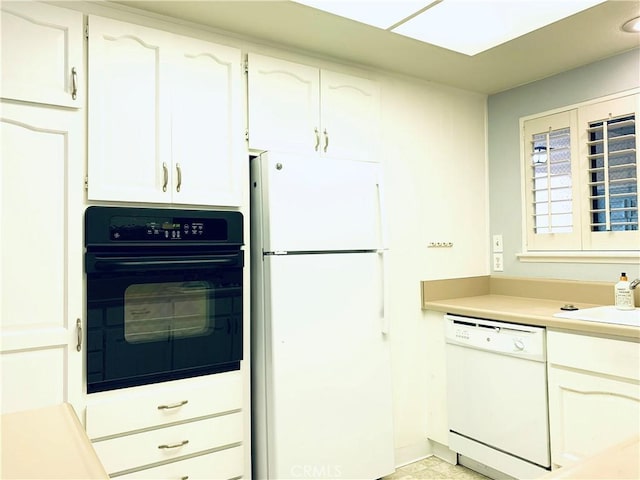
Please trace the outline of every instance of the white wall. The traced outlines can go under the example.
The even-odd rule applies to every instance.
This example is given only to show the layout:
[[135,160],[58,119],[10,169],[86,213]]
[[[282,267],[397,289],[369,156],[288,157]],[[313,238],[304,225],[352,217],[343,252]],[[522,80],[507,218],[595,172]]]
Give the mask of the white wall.
[[[431,84],[382,76],[383,159],[387,183],[386,191],[390,222],[391,327],[396,459],[400,465],[428,452],[426,434],[428,426],[427,405],[428,390],[427,371],[431,354],[427,348],[427,323],[420,306],[420,280],[481,275],[488,274],[487,183],[485,160],[485,96]],[[427,248],[433,242],[453,242],[453,248]]]
[[[392,325],[391,330],[396,460],[399,465],[429,454],[427,439],[427,368],[430,354],[426,347],[426,323],[420,307],[420,280],[488,274],[488,205],[486,151],[486,96],[376,71],[272,45],[264,44],[189,24],[175,23],[167,18],[149,14],[138,16],[134,10],[84,3],[77,7],[84,11],[198,37],[240,48],[246,53],[253,52],[367,77],[379,81],[381,86],[382,160],[386,178],[386,196],[390,243],[389,268]],[[453,248],[428,249],[430,241],[453,242]],[[241,210],[248,217],[248,200]]]

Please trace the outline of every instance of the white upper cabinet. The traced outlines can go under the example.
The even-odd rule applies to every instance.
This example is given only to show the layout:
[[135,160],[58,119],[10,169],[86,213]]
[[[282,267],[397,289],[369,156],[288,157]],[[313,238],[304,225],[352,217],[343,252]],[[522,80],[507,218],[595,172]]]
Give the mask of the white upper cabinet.
[[83,17],[82,13],[49,5],[31,2],[4,2],[0,4],[1,24],[1,85],[0,90],[2,98],[23,101],[69,107],[80,107],[83,103],[82,79]]
[[240,205],[243,138],[240,115],[242,111],[240,83],[241,54],[239,50],[105,18],[89,16],[89,120],[88,199],[95,200],[198,204],[203,205]]
[[173,203],[217,205],[239,205],[243,183],[241,166],[246,157],[245,143],[242,128],[243,123],[241,89],[241,53],[236,49],[187,38],[179,38],[174,43],[176,49],[172,64],[173,79],[172,84],[172,119]]
[[254,54],[249,54],[248,84],[249,124],[249,143],[251,148],[266,150],[275,149],[288,152],[314,153],[319,150],[320,88],[319,69],[312,67]]
[[320,74],[321,84],[321,129],[322,137],[321,152],[326,155],[338,158],[345,158],[357,160],[378,161],[377,155],[379,134],[379,96],[378,85],[370,80],[325,70],[321,70]]
[[379,136],[379,89],[376,83],[368,79],[342,74],[256,54],[249,54],[248,61],[249,143],[251,149],[291,152],[355,160],[377,161],[377,144]]

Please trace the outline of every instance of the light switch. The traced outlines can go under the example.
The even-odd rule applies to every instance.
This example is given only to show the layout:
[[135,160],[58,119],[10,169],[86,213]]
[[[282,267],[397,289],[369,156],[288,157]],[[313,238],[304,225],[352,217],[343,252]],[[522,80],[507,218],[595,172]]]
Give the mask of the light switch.
[[501,234],[496,234],[498,235],[493,235],[493,247],[492,251],[497,253],[498,252],[503,252],[503,238]]

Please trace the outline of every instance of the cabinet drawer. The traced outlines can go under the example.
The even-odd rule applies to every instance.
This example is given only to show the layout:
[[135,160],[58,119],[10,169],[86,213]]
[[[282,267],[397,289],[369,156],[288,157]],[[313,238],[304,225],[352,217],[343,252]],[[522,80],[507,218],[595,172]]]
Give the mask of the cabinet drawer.
[[108,392],[88,401],[86,412],[86,428],[88,436],[93,439],[147,428],[240,409],[242,405],[242,378],[240,372],[229,372],[177,382],[169,382],[119,391]]
[[235,478],[241,478],[243,475],[243,448],[240,446],[164,465],[139,471],[118,477],[116,478],[122,479],[173,480],[187,478],[190,480],[225,480]]
[[211,449],[222,447],[242,441],[243,433],[243,423],[242,412],[191,422],[106,440],[95,442],[93,446],[108,473],[111,474],[137,467],[165,461]]
[[635,380],[640,380],[640,345],[635,342],[553,331],[547,331],[548,363],[553,364]]

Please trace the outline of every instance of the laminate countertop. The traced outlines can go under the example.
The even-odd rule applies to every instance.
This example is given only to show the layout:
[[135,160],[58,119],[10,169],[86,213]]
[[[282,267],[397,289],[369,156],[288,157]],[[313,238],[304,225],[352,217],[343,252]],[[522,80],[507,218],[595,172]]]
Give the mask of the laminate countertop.
[[27,479],[40,480],[44,479],[85,480],[95,479],[108,480],[109,478],[71,405],[67,403],[14,413],[3,414],[0,418],[2,446],[0,460],[0,479]]
[[591,334],[621,337],[634,341],[640,340],[640,327],[559,318],[553,316],[565,305],[571,304],[580,309],[610,304],[608,300],[612,297],[613,285],[551,280],[542,280],[483,277],[422,282],[422,309],[466,316],[532,325]]
[[549,473],[540,478],[540,480],[559,479],[580,479],[584,480],[593,479],[605,479],[614,480],[630,479],[637,480],[640,476],[640,464],[639,460],[640,450],[640,438],[636,437],[607,449],[600,453],[580,461],[573,465],[560,468]]

